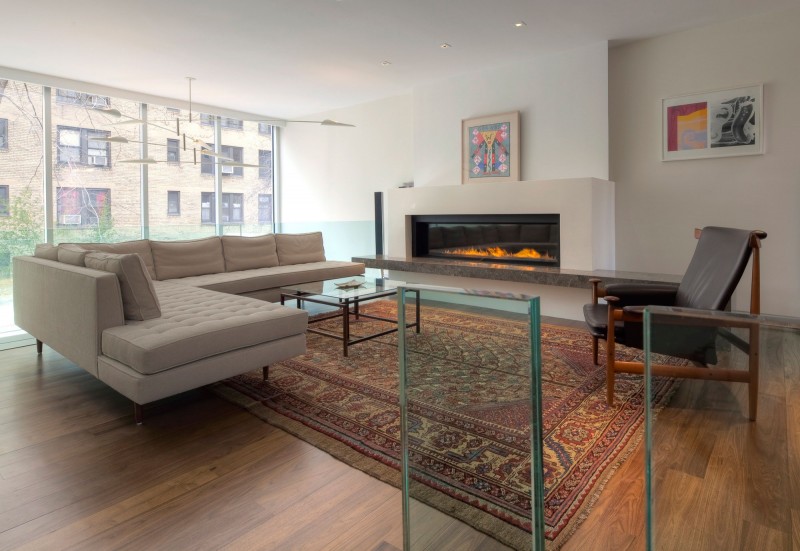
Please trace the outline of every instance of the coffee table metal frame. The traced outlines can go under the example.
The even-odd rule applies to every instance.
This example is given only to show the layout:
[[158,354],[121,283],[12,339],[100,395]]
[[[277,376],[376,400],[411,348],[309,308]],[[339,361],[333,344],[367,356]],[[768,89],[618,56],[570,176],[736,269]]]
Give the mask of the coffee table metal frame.
[[[337,313],[330,315],[317,317],[309,320],[308,331],[314,333],[338,339],[343,342],[343,355],[348,357],[348,347],[352,345],[399,331],[397,326],[393,328],[373,334],[351,338],[350,329],[350,318],[357,320],[362,317],[398,325],[398,320],[364,313],[360,311],[359,304],[365,301],[397,295],[397,288],[395,288],[361,294],[357,293],[352,296],[341,296],[337,297],[326,295],[324,291],[304,291],[290,288],[282,289],[280,301],[283,306],[287,298],[296,300],[297,308],[301,308],[304,301],[335,307],[339,309]],[[311,327],[310,324],[314,324],[334,318],[342,318],[342,334]],[[415,309],[415,321],[406,324],[406,328],[415,328],[416,332],[420,333],[420,300],[418,291],[412,290],[416,294]]]

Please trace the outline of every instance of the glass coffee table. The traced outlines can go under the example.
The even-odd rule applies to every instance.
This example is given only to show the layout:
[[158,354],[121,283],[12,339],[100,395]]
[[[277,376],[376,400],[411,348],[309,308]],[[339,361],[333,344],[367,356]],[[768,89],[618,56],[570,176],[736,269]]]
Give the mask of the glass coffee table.
[[[281,289],[281,304],[284,305],[287,299],[295,299],[298,308],[302,308],[305,301],[335,307],[340,311],[330,315],[310,318],[308,331],[341,340],[343,344],[343,355],[347,357],[349,346],[398,331],[397,320],[373,315],[360,312],[359,304],[366,301],[397,295],[397,288],[405,282],[362,276],[359,276],[286,286]],[[352,337],[350,331],[350,318],[357,320],[361,317],[394,324],[395,326],[387,330],[363,336]],[[342,334],[311,327],[311,325],[333,318],[342,318]],[[415,328],[418,334],[420,330],[420,314],[419,293],[417,293],[414,321],[405,325],[409,328]]]

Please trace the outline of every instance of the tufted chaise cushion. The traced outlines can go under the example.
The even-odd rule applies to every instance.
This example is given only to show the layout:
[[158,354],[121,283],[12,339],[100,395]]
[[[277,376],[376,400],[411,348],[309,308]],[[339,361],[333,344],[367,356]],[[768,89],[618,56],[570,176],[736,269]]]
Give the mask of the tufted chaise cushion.
[[269,303],[173,283],[155,281],[155,286],[161,306],[162,317],[144,321],[132,321],[123,326],[106,329],[102,335],[102,354],[128,366],[142,374],[152,374],[213,356],[305,332],[307,324],[307,312]]

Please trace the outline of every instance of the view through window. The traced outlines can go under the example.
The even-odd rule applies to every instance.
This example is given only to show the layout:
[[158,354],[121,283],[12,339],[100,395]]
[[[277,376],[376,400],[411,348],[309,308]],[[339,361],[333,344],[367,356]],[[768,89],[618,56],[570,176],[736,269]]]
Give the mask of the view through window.
[[[43,104],[44,87],[17,81],[0,79],[0,335],[14,331],[13,322],[11,257],[32,253],[36,244],[45,241],[44,200],[44,126],[51,128],[52,205],[54,242],[89,243],[131,240],[145,237],[162,240],[189,239],[213,235],[217,232],[215,159],[193,150],[191,143],[185,146],[174,129],[189,120],[189,111],[171,106],[143,105],[136,101],[52,87],[47,110]],[[220,234],[257,235],[273,231],[272,127],[263,123],[195,113],[192,119],[199,122],[193,136],[213,146],[217,119],[221,130],[221,153],[237,164],[260,165],[256,168],[221,165]],[[101,108],[120,110],[124,119],[146,119],[154,125],[118,125]],[[147,141],[147,155],[158,162],[147,165],[125,162],[143,157],[141,141]],[[147,174],[147,186],[143,188],[143,174]],[[142,209],[143,196],[148,208]]]

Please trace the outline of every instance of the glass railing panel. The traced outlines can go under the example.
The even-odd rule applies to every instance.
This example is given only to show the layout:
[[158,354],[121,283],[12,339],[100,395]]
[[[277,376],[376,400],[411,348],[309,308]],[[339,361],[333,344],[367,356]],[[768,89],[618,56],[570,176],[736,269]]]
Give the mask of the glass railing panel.
[[399,292],[402,477],[405,550],[516,549],[544,549],[539,302],[536,297],[506,295],[424,286],[405,286]]
[[[676,375],[674,393],[664,408],[657,407],[655,391],[647,392],[645,479],[647,491],[646,525],[649,549],[753,549],[796,550],[800,485],[800,380],[800,319],[650,306],[645,314],[646,376],[651,390],[670,375]],[[664,366],[678,366],[673,373]]]

